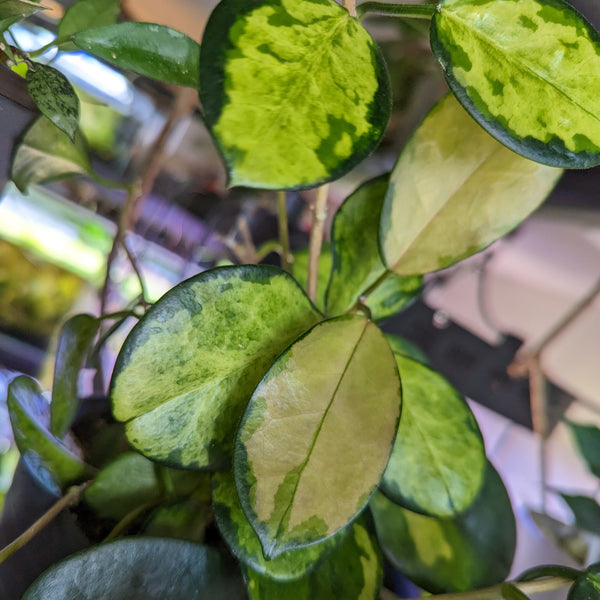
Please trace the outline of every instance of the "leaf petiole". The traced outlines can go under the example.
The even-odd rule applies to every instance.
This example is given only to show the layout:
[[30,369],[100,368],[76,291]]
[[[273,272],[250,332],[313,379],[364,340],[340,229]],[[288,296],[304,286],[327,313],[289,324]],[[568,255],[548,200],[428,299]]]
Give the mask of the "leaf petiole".
[[369,13],[374,14],[407,18],[422,19],[431,20],[437,9],[437,4],[426,4],[422,5],[406,4],[391,4],[380,2],[369,1],[358,5],[356,9],[357,16],[360,20]]

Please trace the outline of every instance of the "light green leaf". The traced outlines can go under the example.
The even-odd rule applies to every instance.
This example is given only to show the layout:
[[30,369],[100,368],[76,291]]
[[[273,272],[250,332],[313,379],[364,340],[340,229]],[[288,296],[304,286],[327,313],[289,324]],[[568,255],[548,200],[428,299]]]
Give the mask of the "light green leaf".
[[[315,300],[315,304],[323,313],[325,309],[325,294],[331,271],[332,261],[332,255],[330,245],[324,241],[319,260],[317,278],[317,296]],[[291,265],[291,274],[306,290],[307,282],[309,255],[308,248],[300,250],[293,253],[294,260]]]
[[496,584],[504,581],[510,570],[516,543],[515,521],[510,502],[500,477],[489,463],[486,479],[479,497],[466,512],[452,519],[442,519],[417,514],[394,504],[381,493],[377,493],[371,502],[378,538],[385,556],[391,561],[392,565],[422,588],[433,593],[459,592]]
[[585,460],[588,468],[595,476],[600,478],[600,429],[596,426],[579,424],[567,421],[567,425],[573,437],[580,454]]
[[137,507],[158,501],[162,495],[162,491],[156,471],[157,465],[135,452],[129,452],[120,456],[102,469],[95,478],[93,483],[85,492],[84,498],[86,502],[100,517],[119,520]]
[[68,484],[80,481],[92,474],[94,470],[84,463],[78,455],[78,450],[70,439],[60,440],[53,436],[48,429],[50,417],[48,403],[42,395],[42,391],[35,381],[25,376],[19,376],[12,380],[8,388],[7,405],[16,445],[30,473],[42,486],[55,495],[60,495],[60,490]]
[[309,545],[335,534],[362,510],[380,479],[388,460],[395,435],[400,411],[400,384],[394,358],[380,330],[371,322],[359,316],[347,316],[326,321],[316,326],[281,355],[255,390],[242,421],[236,442],[234,465],[237,488],[244,511],[260,539],[265,557],[272,558],[290,549]]
[[79,314],[66,321],[61,330],[57,346],[54,373],[54,377],[50,410],[50,432],[59,438],[66,434],[70,427],[80,404],[78,394],[78,379],[79,371],[83,367],[88,350],[97,332],[99,325],[99,320],[87,314]]
[[287,551],[269,561],[264,558],[260,541],[257,535],[248,521],[242,509],[238,496],[232,471],[223,471],[213,475],[213,508],[219,529],[232,552],[238,559],[257,573],[262,574],[271,579],[280,581],[293,580],[302,577],[337,546],[347,532],[344,530],[320,543],[302,548]]
[[[386,268],[381,259],[378,244],[378,231],[382,207],[388,185],[389,175],[383,175],[366,182],[345,200],[336,213],[332,227],[333,267],[326,296],[327,314],[336,315],[344,313],[352,308],[363,293],[386,273]],[[422,277],[401,277],[394,275],[390,276],[368,296],[365,303],[370,310],[373,319],[378,320],[395,314],[417,297],[421,289]]]
[[48,119],[42,116],[35,120],[25,134],[14,155],[11,170],[11,178],[21,192],[25,192],[30,185],[46,183],[59,179],[79,174],[88,174],[92,172],[83,138],[80,134],[76,134],[74,144],[66,134],[59,129]]
[[199,56],[199,45],[192,39],[180,32],[165,26],[148,23],[130,22],[117,23],[119,24],[101,26],[74,34],[71,39],[77,47],[105,60],[118,67],[167,83],[195,88],[198,88]]
[[[78,0],[67,9],[58,26],[57,35],[58,40],[65,39],[74,34],[92,28],[116,24],[120,11],[120,0]],[[68,51],[77,50],[77,46],[70,42],[59,46],[62,51]]]
[[442,0],[432,22],[431,46],[441,64],[450,87],[463,105],[482,126],[509,148],[531,159],[553,166],[567,168],[586,168],[600,163],[600,35],[564,0]]
[[386,333],[385,337],[394,355],[408,358],[421,363],[430,367],[429,359],[421,349],[409,340],[396,334]]
[[222,465],[230,460],[235,429],[253,390],[276,358],[287,346],[322,318],[295,281],[280,269],[263,266],[222,267],[205,272],[173,288],[152,307],[134,328],[124,344],[116,363],[111,388],[114,415],[118,420],[126,422],[126,433],[131,445],[154,460],[177,466],[200,468]]
[[154,538],[127,538],[96,546],[73,555],[51,567],[32,584],[22,600],[62,600],[80,598],[92,598],[96,600],[152,600],[206,598],[213,600],[230,600],[244,597],[238,570],[231,561],[215,549],[181,540]]
[[570,588],[567,600],[596,600],[600,595],[600,562],[589,566],[584,574],[578,578]]
[[382,569],[380,553],[370,527],[366,519],[362,518],[349,527],[350,531],[345,537],[343,542],[321,563],[303,578],[292,582],[284,582],[276,581],[249,569],[245,570],[250,600],[331,600],[335,598],[346,600],[374,600],[378,599],[382,578]]
[[144,529],[143,535],[174,538],[196,542],[204,541],[206,529],[211,523],[213,519],[213,515],[210,504],[191,497],[184,501],[157,508],[151,515]]
[[394,168],[383,208],[380,229],[382,253],[389,269],[404,275],[424,273],[444,268],[479,251],[514,228],[542,203],[556,183],[562,172],[558,169],[537,164],[514,153],[492,138],[473,121],[452,96],[447,96],[429,114],[408,143]]
[[458,391],[442,376],[428,367],[409,358],[395,356],[402,381],[403,401],[402,417],[393,450],[380,487],[381,491],[394,502],[414,511],[440,517],[450,517],[467,509],[475,499],[483,483],[487,465],[483,440],[477,423],[468,405]]
[[68,79],[59,71],[50,66],[39,63],[32,63],[26,73],[27,91],[42,113],[60,129],[66,133],[73,143],[78,129],[79,117],[79,99]]
[[377,145],[388,121],[391,106],[389,77],[380,51],[365,29],[343,8],[332,0],[222,0],[211,15],[202,40],[200,72],[200,96],[207,122],[224,158],[228,171],[230,184],[273,189],[307,188],[338,178],[364,159]]
[[560,495],[567,504],[575,516],[575,521],[578,528],[595,534],[600,536],[600,505],[592,498],[579,495],[569,495],[561,493]]

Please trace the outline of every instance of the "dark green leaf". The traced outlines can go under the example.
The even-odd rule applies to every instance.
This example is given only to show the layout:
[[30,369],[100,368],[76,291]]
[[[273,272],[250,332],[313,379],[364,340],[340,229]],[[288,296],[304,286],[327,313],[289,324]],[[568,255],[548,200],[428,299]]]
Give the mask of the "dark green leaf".
[[529,512],[533,521],[540,530],[550,542],[576,561],[578,564],[584,564],[588,555],[590,543],[589,534],[583,532],[573,525],[563,523],[543,513],[530,510]]
[[130,538],[99,545],[74,555],[53,566],[39,577],[27,591],[22,600],[67,600],[85,598],[97,600],[155,600],[178,599],[242,600],[244,594],[237,568],[225,557],[214,549],[185,541],[156,538]]
[[596,477],[600,477],[600,429],[592,425],[584,425],[571,422],[566,422],[575,441],[577,447],[580,453],[586,461],[588,468]]
[[570,589],[566,600],[597,600],[600,596],[600,563],[589,566],[587,570],[580,578],[578,578]]
[[78,386],[78,379],[79,371],[83,367],[88,350],[98,330],[99,321],[90,315],[80,314],[71,318],[63,325],[57,346],[54,373],[54,378],[50,411],[50,429],[52,434],[60,438],[68,431],[79,407]]
[[167,83],[196,88],[198,87],[199,58],[199,45],[193,40],[182,33],[168,27],[149,23],[124,22],[116,24],[97,27],[73,34],[72,39],[76,46],[118,67]]
[[560,494],[574,514],[577,527],[600,536],[600,505],[592,498],[576,495]]
[[371,322],[360,316],[345,316],[320,323],[286,350],[277,360],[255,390],[242,421],[236,442],[234,461],[236,484],[244,512],[260,538],[265,556],[271,559],[287,550],[312,544],[335,534],[362,511],[385,469],[395,436],[400,410],[400,384],[394,358],[380,330]]
[[101,470],[95,478],[93,483],[85,492],[85,501],[100,517],[120,520],[135,508],[156,502],[162,495],[162,490],[156,472],[156,465],[137,453],[130,452],[120,456]]
[[380,493],[376,494],[371,502],[379,540],[385,555],[397,569],[421,587],[433,593],[458,592],[496,584],[504,581],[509,572],[514,554],[516,541],[515,522],[510,501],[501,480],[490,464],[481,494],[467,511],[453,519],[440,519],[414,513],[393,503]]
[[[326,310],[328,314],[335,315],[344,313],[353,307],[361,295],[387,272],[381,258],[378,245],[378,231],[382,207],[388,185],[389,175],[384,175],[366,182],[345,200],[336,213],[332,227],[333,267],[326,297]],[[374,320],[383,319],[396,313],[406,306],[420,294],[422,281],[422,277],[400,277],[396,275],[389,275],[387,279],[372,293],[367,297],[365,303],[368,307]]]
[[433,108],[405,147],[392,173],[382,212],[380,229],[381,251],[388,268],[401,275],[419,274],[441,269],[479,251],[515,227],[544,201],[563,171],[535,163],[516,154],[486,134],[460,106],[450,94]]
[[35,2],[30,2],[26,0],[2,0],[0,3],[0,23],[5,20],[11,20],[13,23],[32,14],[46,8]]
[[42,116],[35,121],[26,132],[21,142],[17,147],[12,161],[11,178],[20,191],[25,192],[30,185],[46,183],[78,174],[88,174],[92,172],[83,138],[79,133],[75,137],[75,143],[71,142],[69,136],[56,127],[50,120]]
[[[120,12],[120,0],[78,0],[67,9],[58,26],[57,35],[58,40],[65,39],[72,35],[86,30],[92,28],[114,24],[116,23]],[[76,50],[78,48],[72,43],[60,44],[61,50],[66,51]]]
[[60,495],[60,489],[71,483],[80,481],[92,474],[92,469],[79,458],[77,448],[69,439],[59,440],[49,432],[49,406],[38,385],[35,381],[25,376],[19,376],[12,380],[8,388],[7,404],[15,442],[30,473],[40,484],[53,494]]
[[298,579],[303,576],[338,545],[347,532],[345,530],[321,543],[285,552],[271,560],[266,560],[263,555],[261,544],[259,539],[243,512],[238,496],[232,471],[224,471],[213,475],[213,507],[217,524],[223,536],[233,553],[238,559],[257,573],[266,575],[270,579],[285,581]]
[[117,360],[111,385],[114,415],[118,420],[126,422],[126,433],[133,446],[150,458],[176,466],[201,467],[221,465],[230,460],[236,426],[254,389],[278,355],[292,342],[322,318],[294,280],[280,269],[262,266],[221,267],[205,272],[178,285],[161,298],[138,323],[125,342]]
[[394,355],[411,359],[419,362],[430,367],[429,359],[422,350],[409,340],[395,334],[386,333],[385,337]]
[[517,577],[517,581],[525,582],[528,581],[533,581],[537,579],[551,577],[558,577],[568,579],[575,580],[583,574],[583,572],[579,570],[561,565],[542,565],[526,570]]
[[50,66],[39,63],[32,63],[26,73],[27,89],[29,94],[43,114],[59,128],[67,134],[72,142],[75,142],[75,137],[77,133],[79,120],[79,99],[68,79],[59,71]]
[[442,0],[432,21],[431,46],[442,66],[449,85],[462,104],[485,129],[509,148],[531,159],[553,166],[567,168],[586,168],[600,163],[600,36],[568,3],[561,0],[525,0],[502,2],[495,0]]
[[364,28],[343,8],[332,0],[306,0],[302,2],[289,2],[285,0],[222,0],[212,13],[203,36],[200,66],[200,97],[208,124],[225,160],[231,184],[273,189],[305,188],[338,178],[364,159],[377,145],[387,123],[390,111],[390,93],[389,76],[379,49]]
[[483,482],[487,464],[482,436],[472,412],[460,393],[442,376],[421,363],[402,356],[396,356],[402,383],[403,397],[402,417],[393,450],[380,487],[381,491],[394,502],[415,511],[439,517],[449,517],[468,509],[479,492]]
[[331,553],[312,571],[303,578],[292,582],[284,582],[276,581],[246,568],[247,587],[250,600],[377,600],[382,578],[381,556],[375,540],[365,519],[360,519],[353,524],[341,544]]

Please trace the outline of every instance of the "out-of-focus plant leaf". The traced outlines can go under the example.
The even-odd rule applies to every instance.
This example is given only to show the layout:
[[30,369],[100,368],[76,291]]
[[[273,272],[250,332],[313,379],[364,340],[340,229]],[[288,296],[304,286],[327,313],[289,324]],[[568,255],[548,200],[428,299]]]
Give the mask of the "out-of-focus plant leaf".
[[592,498],[579,495],[569,495],[561,493],[561,496],[574,514],[577,527],[600,536],[600,505]]
[[159,537],[166,537],[197,542],[201,542],[204,538],[207,526],[211,523],[213,516],[210,503],[192,497],[183,501],[159,507],[152,512],[144,528],[144,535]]
[[433,108],[405,147],[392,173],[381,216],[380,241],[385,264],[399,275],[426,273],[444,268],[481,250],[514,228],[545,200],[561,175],[561,170],[539,164],[519,156],[492,138],[474,122],[450,94]]
[[425,353],[417,346],[409,340],[396,334],[386,333],[385,337],[394,355],[408,358],[421,363],[425,365],[430,366],[429,360]]
[[597,426],[591,425],[586,425],[570,422],[566,423],[574,439],[579,452],[586,462],[588,468],[595,476],[600,478],[600,430]]
[[589,23],[564,0],[521,0],[517,3],[492,0],[441,0],[432,22],[431,33],[431,47],[441,64],[450,88],[478,123],[509,148],[533,160],[553,166],[567,168],[584,168],[600,164],[600,36]]
[[45,8],[38,3],[25,0],[3,0],[0,3],[0,33],[18,21]]
[[244,512],[260,538],[265,556],[272,559],[287,550],[312,544],[335,534],[362,511],[379,481],[387,463],[396,432],[401,403],[400,386],[395,360],[382,333],[371,321],[359,316],[343,316],[320,323],[281,354],[255,390],[242,421],[236,442],[234,461],[236,484]]
[[534,522],[546,537],[556,546],[580,564],[584,564],[589,551],[589,543],[585,536],[576,526],[563,523],[545,514],[534,511],[529,511]]
[[487,467],[482,436],[476,421],[468,405],[460,393],[441,375],[417,361],[397,355],[396,359],[402,382],[403,398],[402,416],[395,443],[380,486],[381,491],[394,502],[414,511],[440,517],[451,517],[466,510],[473,502],[483,483]]
[[134,328],[124,344],[116,362],[111,388],[114,415],[118,420],[126,422],[126,434],[131,444],[146,456],[173,466],[196,467],[221,466],[230,460],[236,427],[254,389],[277,357],[287,346],[322,318],[295,281],[279,268],[261,266],[242,266],[213,269],[181,283],[156,302]]
[[516,532],[515,521],[510,501],[500,478],[489,463],[486,480],[479,496],[466,512],[452,519],[441,519],[417,514],[395,504],[378,492],[371,501],[378,537],[384,554],[398,570],[421,587],[433,593],[458,592],[497,584],[505,580],[510,570],[516,544]]
[[98,330],[99,320],[87,314],[80,314],[71,318],[63,325],[57,346],[54,373],[54,377],[50,410],[50,429],[52,434],[60,438],[68,431],[77,412],[79,406],[78,387],[78,379],[79,371],[83,367],[87,352]]
[[377,145],[388,121],[391,106],[389,77],[380,51],[365,29],[343,7],[331,0],[307,0],[301,3],[284,0],[223,0],[212,13],[202,39],[200,67],[200,96],[206,119],[227,166],[230,184],[273,189],[307,188],[338,178],[364,159]]
[[198,88],[199,58],[200,49],[197,42],[180,32],[165,26],[150,23],[124,22],[111,25],[105,25],[77,32],[72,36],[72,40],[77,47],[118,67],[164,82],[194,88]]
[[[314,303],[321,312],[325,312],[325,295],[330,274],[331,273],[332,259],[331,246],[326,242],[324,242],[322,248],[319,260],[317,278],[317,296]],[[291,265],[291,274],[306,290],[307,281],[309,254],[308,249],[303,249],[293,253],[294,260]]]
[[[120,12],[120,0],[79,0],[68,7],[57,28],[57,39],[62,40],[67,38],[72,35],[85,30],[97,27],[111,25],[116,23]],[[59,44],[62,51],[68,51],[77,50],[77,46],[71,42]]]

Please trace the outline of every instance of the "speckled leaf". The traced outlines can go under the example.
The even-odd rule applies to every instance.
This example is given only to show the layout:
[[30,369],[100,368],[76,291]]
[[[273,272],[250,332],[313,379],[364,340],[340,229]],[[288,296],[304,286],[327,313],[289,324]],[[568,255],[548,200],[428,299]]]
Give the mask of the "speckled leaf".
[[232,552],[238,559],[257,573],[262,574],[273,580],[285,581],[300,579],[339,544],[348,531],[344,530],[320,543],[305,547],[287,551],[269,561],[264,558],[259,538],[248,521],[242,509],[238,496],[232,471],[223,471],[213,475],[213,507],[218,527]]
[[393,450],[380,486],[381,491],[394,502],[414,511],[440,517],[449,517],[462,512],[470,506],[479,492],[483,482],[487,464],[483,440],[476,421],[468,405],[456,389],[443,376],[424,365],[407,357],[395,356],[401,377],[403,393],[402,417]]
[[596,426],[579,424],[571,422],[567,422],[570,432],[581,455],[585,460],[588,468],[595,476],[600,478],[600,429]]
[[203,37],[200,66],[200,97],[208,124],[225,160],[230,184],[275,189],[311,187],[338,178],[364,159],[377,145],[389,118],[391,104],[389,77],[379,49],[364,28],[343,8],[332,0],[222,0],[211,15]]
[[576,580],[571,587],[566,600],[597,600],[600,596],[600,563],[596,563],[588,567],[585,573]]
[[[58,26],[57,35],[57,40],[63,40],[76,33],[92,28],[114,24],[116,23],[120,13],[120,0],[78,0],[67,9]],[[68,51],[77,50],[77,46],[71,42],[59,45],[62,51]]]
[[52,393],[52,400],[50,408],[50,429],[53,435],[61,437],[68,431],[80,404],[78,394],[78,378],[80,369],[82,368],[90,346],[98,330],[99,320],[90,315],[86,314],[79,314],[71,318],[63,325],[57,345]]
[[137,453],[129,452],[120,456],[102,469],[95,478],[93,483],[85,492],[84,498],[86,502],[100,517],[119,520],[137,507],[157,501],[162,496],[162,490],[156,471],[157,467],[154,463]]
[[[336,315],[344,313],[353,307],[361,295],[381,277],[385,274],[386,268],[381,259],[378,244],[378,231],[382,207],[388,185],[389,175],[383,175],[366,182],[345,200],[336,213],[332,227],[333,266],[326,296],[326,314]],[[402,277],[391,275],[367,297],[366,303],[374,320],[385,318],[399,311],[417,297],[421,288],[422,277]]]
[[230,459],[235,429],[253,390],[276,358],[287,346],[322,318],[294,280],[280,269],[262,266],[221,267],[205,272],[178,285],[161,298],[136,325],[125,342],[116,363],[111,388],[114,415],[118,420],[126,422],[126,434],[133,447],[152,459],[176,466],[201,468],[222,465]]
[[515,151],[534,160],[553,166],[567,168],[584,168],[600,163],[600,35],[564,0],[442,0],[432,22],[431,45],[444,70],[449,85],[460,101],[479,123],[500,141]]
[[276,581],[247,568],[245,571],[248,593],[251,600],[331,600],[335,598],[342,600],[374,600],[378,599],[382,578],[382,568],[380,552],[367,520],[362,517],[349,527],[350,531],[345,537],[344,541],[313,570],[301,579],[291,582]]
[[393,171],[383,207],[380,229],[381,248],[385,263],[391,270],[404,275],[430,272],[446,267],[479,251],[515,227],[543,202],[554,186],[563,171],[533,162],[516,154],[492,138],[473,121],[452,96],[447,96],[429,114],[405,147]]
[[68,484],[80,481],[93,473],[93,469],[87,465],[80,459],[78,450],[69,438],[59,440],[51,434],[48,428],[50,419],[48,402],[43,396],[38,384],[27,376],[19,376],[12,380],[8,388],[7,404],[15,442],[30,473],[42,486],[55,495],[60,495],[60,490]]
[[71,556],[51,567],[32,584],[22,600],[61,600],[87,598],[98,600],[150,600],[210,598],[210,600],[232,600],[245,597],[238,570],[231,560],[212,548],[179,540],[146,537],[148,538],[127,538],[96,546]]
[[281,355],[255,390],[242,421],[236,442],[234,461],[236,484],[243,509],[261,541],[265,557],[272,558],[287,550],[317,542],[335,534],[363,509],[385,469],[395,436],[400,410],[400,384],[394,358],[380,330],[371,322],[360,316],[346,316],[326,321],[316,326]]
[[59,129],[48,119],[42,116],[37,119],[26,132],[13,157],[11,169],[11,178],[20,191],[25,192],[29,185],[46,183],[78,174],[92,173],[84,141],[82,136],[78,133],[73,144],[68,135]]
[[575,516],[575,522],[578,528],[600,536],[600,505],[592,498],[579,495],[570,495],[561,493],[560,495],[567,504]]
[[42,113],[60,129],[66,133],[72,142],[74,142],[78,127],[79,119],[79,100],[74,89],[66,77],[59,71],[50,66],[39,63],[32,63],[26,73],[27,91]]
[[73,34],[72,40],[77,47],[105,60],[118,67],[167,83],[196,88],[198,87],[199,58],[199,45],[192,39],[180,32],[165,26],[148,23],[124,22],[90,29]]
[[371,502],[378,537],[384,554],[398,570],[421,587],[433,593],[464,591],[496,584],[504,581],[510,570],[516,543],[515,521],[510,501],[500,478],[489,462],[486,477],[481,494],[466,512],[452,519],[441,519],[412,512],[393,503],[381,493],[377,493]]

